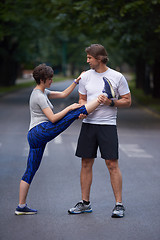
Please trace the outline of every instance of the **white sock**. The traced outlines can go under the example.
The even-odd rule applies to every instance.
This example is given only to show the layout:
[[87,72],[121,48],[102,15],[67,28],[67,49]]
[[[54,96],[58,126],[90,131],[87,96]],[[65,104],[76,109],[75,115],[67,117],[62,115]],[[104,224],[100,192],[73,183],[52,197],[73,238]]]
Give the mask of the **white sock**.
[[20,204],[18,206],[21,208],[23,208],[27,205],[25,204]]
[[116,205],[123,205],[122,202],[116,202]]

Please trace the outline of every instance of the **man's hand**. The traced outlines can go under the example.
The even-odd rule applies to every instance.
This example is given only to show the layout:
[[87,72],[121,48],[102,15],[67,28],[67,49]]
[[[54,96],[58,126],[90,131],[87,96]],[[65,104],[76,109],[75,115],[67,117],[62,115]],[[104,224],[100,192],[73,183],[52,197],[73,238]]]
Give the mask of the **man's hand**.
[[79,119],[83,119],[82,120],[88,116],[85,114],[80,114],[79,117]]
[[100,95],[99,95],[97,99],[99,102],[99,103],[104,104],[108,106],[110,105],[111,101],[111,100],[106,97],[106,96],[102,94]]

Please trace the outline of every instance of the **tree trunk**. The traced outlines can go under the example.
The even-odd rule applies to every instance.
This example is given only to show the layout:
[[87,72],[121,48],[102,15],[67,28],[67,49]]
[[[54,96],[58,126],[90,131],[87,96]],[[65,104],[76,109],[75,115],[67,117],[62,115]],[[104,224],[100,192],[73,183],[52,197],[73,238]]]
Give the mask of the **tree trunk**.
[[155,58],[153,69],[153,95],[152,93],[153,97],[158,98],[160,98],[160,60],[158,57],[156,60]]
[[0,41],[0,53],[1,51],[0,58],[0,74],[1,72],[0,81],[0,86],[9,86],[14,85],[17,78],[18,72],[18,63],[16,59],[16,50],[18,46],[19,45],[15,42],[13,42],[9,39],[5,38],[1,43]]
[[150,83],[150,68],[147,64],[145,70],[145,74],[144,89],[144,93],[146,94],[150,94],[151,90]]
[[71,63],[71,76],[74,76],[75,74],[75,69],[76,71],[75,64],[73,63]]
[[136,62],[136,67],[135,65],[136,69],[136,88],[139,88],[144,89],[145,77],[145,61],[143,59],[139,58],[138,59]]
[[12,59],[10,59],[12,58],[7,56],[7,58],[6,56],[4,60],[3,58],[3,62],[1,58],[0,60],[0,70],[1,74],[0,81],[0,86],[9,86],[14,85],[17,78],[18,72],[17,74],[18,66],[17,62]]

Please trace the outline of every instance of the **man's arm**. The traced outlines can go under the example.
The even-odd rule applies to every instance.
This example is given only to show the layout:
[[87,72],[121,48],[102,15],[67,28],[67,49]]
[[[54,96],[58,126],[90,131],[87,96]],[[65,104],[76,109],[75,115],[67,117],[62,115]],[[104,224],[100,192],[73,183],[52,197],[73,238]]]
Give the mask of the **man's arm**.
[[[114,104],[114,107],[122,108],[126,108],[131,106],[131,94],[129,93],[121,96],[120,95],[120,99],[116,100],[113,100]],[[106,105],[109,106],[112,102],[112,100],[107,98],[106,96],[103,96],[104,101],[102,102]]]
[[[131,94],[130,93],[120,96],[120,99],[116,100],[114,100],[114,106],[120,108],[126,108],[131,106]],[[111,104],[111,99],[110,102]]]
[[87,95],[83,95],[79,93],[79,104],[83,105],[87,103]]
[[[87,103],[87,95],[83,95],[79,93],[79,104],[83,105]],[[87,115],[83,114],[80,114],[79,117],[79,119],[82,119],[86,118]]]

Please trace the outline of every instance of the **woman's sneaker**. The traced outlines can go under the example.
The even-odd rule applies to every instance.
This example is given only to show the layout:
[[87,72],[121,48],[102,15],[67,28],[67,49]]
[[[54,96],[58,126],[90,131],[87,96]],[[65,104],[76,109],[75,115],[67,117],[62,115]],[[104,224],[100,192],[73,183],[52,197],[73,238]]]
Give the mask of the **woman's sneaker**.
[[115,205],[115,206],[112,212],[112,218],[120,218],[124,217],[124,213],[125,209],[123,205]]
[[87,213],[91,213],[92,211],[91,204],[85,204],[82,199],[81,201],[77,203],[74,207],[68,210],[69,215],[70,214],[74,214]]
[[37,213],[37,210],[29,208],[26,203],[26,206],[22,208],[18,206],[16,209],[15,214],[18,215],[32,215]]
[[115,93],[111,84],[109,80],[105,77],[103,77],[104,85],[104,89],[102,90],[103,94],[107,96],[109,99],[114,98],[115,98]]

